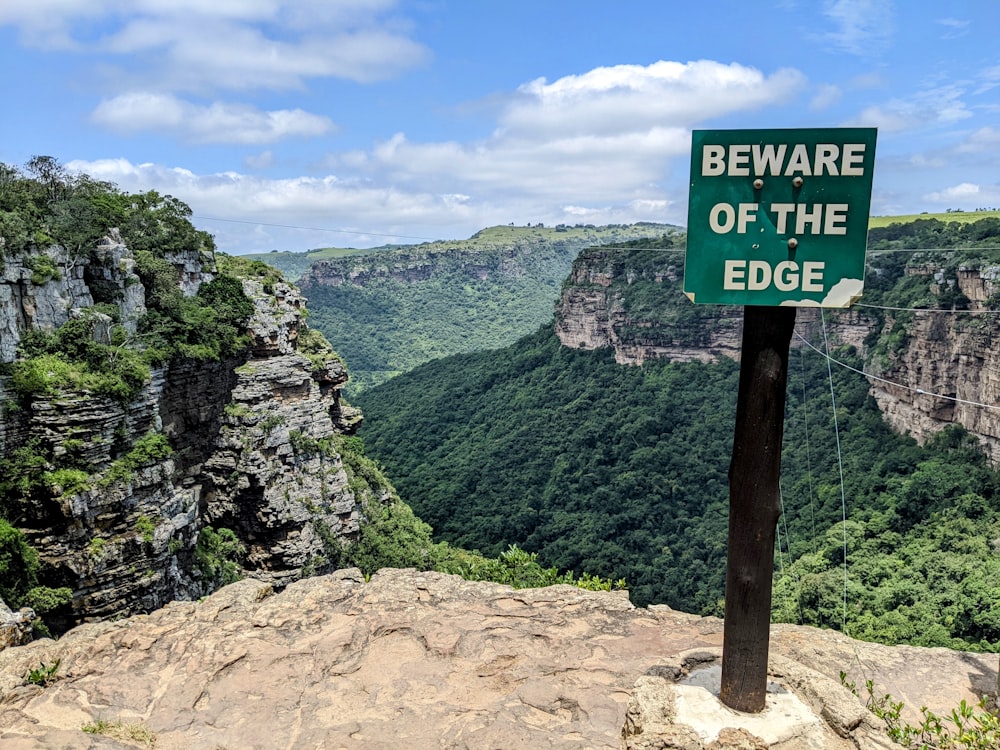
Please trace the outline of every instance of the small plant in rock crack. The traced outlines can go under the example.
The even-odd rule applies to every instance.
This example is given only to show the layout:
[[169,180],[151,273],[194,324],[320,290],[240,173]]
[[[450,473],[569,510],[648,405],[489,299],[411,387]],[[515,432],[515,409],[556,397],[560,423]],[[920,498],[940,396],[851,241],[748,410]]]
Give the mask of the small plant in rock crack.
[[56,674],[62,660],[57,659],[52,663],[48,665],[40,663],[38,668],[31,669],[25,674],[24,679],[27,683],[45,687],[49,685],[57,679]]

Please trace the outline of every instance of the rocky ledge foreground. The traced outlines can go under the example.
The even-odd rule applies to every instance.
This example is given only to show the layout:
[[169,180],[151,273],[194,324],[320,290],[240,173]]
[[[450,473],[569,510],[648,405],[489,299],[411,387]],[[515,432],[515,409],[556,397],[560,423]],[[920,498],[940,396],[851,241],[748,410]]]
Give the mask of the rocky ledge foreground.
[[[277,594],[266,584],[248,579],[226,587],[199,603],[175,602],[149,615],[76,627],[57,642],[41,641],[0,652],[0,744],[5,750],[152,747],[174,750],[469,748],[487,750],[550,748],[637,750],[648,748],[890,748],[860,701],[839,683],[841,669],[861,684],[868,678],[910,706],[940,711],[997,689],[996,656],[861,643],[829,631],[781,625],[771,629],[771,670],[776,689],[756,724],[742,724],[744,717],[726,709],[689,674],[710,676],[722,642],[723,622],[676,612],[665,607],[633,608],[625,593],[594,593],[567,586],[523,590],[411,570],[384,570],[367,581],[356,569],[296,582]],[[49,685],[28,684],[24,678],[30,670],[59,663]]]

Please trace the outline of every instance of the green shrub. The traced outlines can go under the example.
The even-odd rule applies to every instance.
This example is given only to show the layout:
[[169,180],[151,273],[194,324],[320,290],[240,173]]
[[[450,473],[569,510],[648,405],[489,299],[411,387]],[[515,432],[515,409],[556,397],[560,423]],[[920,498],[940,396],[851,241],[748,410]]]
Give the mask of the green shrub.
[[76,495],[91,488],[91,475],[87,472],[79,469],[69,468],[61,468],[45,474],[45,479],[48,485],[53,488],[58,487],[63,495]]
[[142,537],[144,543],[151,544],[154,538],[155,526],[154,522],[148,516],[140,515],[136,520],[135,525],[135,529]]
[[9,607],[16,608],[22,606],[29,590],[36,585],[39,560],[37,552],[30,546],[21,532],[4,519],[0,517],[0,596]]
[[117,483],[129,482],[137,469],[168,457],[172,452],[167,437],[161,433],[155,433],[151,432],[138,440],[129,452],[114,461],[100,481],[100,485],[105,487]]
[[195,550],[195,567],[205,582],[213,589],[240,580],[242,576],[242,569],[239,563],[245,554],[245,547],[232,530],[225,528],[217,529],[206,526],[200,530]]
[[[876,695],[873,680],[866,680],[866,707],[884,723],[887,734],[892,741],[903,747],[924,750],[996,750],[1000,745],[1000,717],[986,710],[985,700],[980,702],[978,711],[964,700],[947,715],[940,717],[925,707],[921,707],[921,721],[914,725],[902,718],[903,702],[894,700],[890,694]],[[860,697],[855,683],[847,681],[846,672],[840,672],[841,683],[855,695]]]
[[56,680],[56,674],[62,661],[58,659],[49,664],[40,663],[39,667],[28,671],[24,677],[25,682],[31,684],[46,687]]
[[46,283],[51,280],[61,280],[61,274],[57,265],[49,256],[43,254],[39,255],[31,256],[25,260],[25,266],[32,271],[31,282],[36,285],[41,285]]
[[0,517],[0,597],[10,608],[30,607],[35,610],[36,614],[41,615],[71,601],[72,591],[67,588],[52,588],[38,585],[37,576],[40,565],[38,554],[30,545],[21,532],[5,520]]

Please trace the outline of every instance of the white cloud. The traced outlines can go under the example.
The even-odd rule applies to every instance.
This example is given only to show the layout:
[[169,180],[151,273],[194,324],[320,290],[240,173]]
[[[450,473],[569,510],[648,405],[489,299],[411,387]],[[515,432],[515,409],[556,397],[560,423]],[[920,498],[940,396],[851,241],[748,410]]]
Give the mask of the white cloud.
[[175,3],[164,0],[38,0],[30,3],[0,2],[0,24],[17,26],[23,43],[44,49],[68,48],[128,57],[128,76],[150,83],[192,90],[298,88],[310,77],[336,77],[363,82],[387,79],[427,60],[429,50],[409,37],[407,25],[392,18],[396,0],[297,0],[296,4],[270,0],[183,0]]
[[823,12],[835,26],[833,30],[821,35],[821,39],[842,51],[861,56],[877,55],[886,47],[894,31],[893,8],[890,0],[825,0]]
[[970,153],[977,154],[984,153],[994,156],[1000,151],[1000,129],[989,126],[985,126],[976,130],[967,137],[962,143],[957,146],[956,151],[960,153]]
[[270,168],[275,162],[274,153],[268,149],[258,154],[246,156],[243,161],[246,168],[257,170]]
[[129,133],[150,130],[164,132],[194,143],[224,143],[257,144],[269,143],[290,137],[313,137],[331,132],[336,127],[328,118],[308,113],[300,109],[262,111],[247,105],[218,102],[205,106],[196,105],[171,95],[145,92],[132,92],[101,102],[92,114],[93,121],[119,132]]
[[460,186],[463,193],[480,196],[486,193],[557,201],[592,202],[603,205],[624,200],[665,200],[659,184],[690,150],[690,128],[714,116],[772,106],[788,100],[803,88],[806,80],[799,72],[785,69],[769,75],[741,65],[702,61],[687,63],[661,61],[648,66],[626,65],[598,69],[550,82],[540,78],[521,86],[499,111],[498,126],[490,137],[475,142],[413,142],[402,132],[377,143],[369,150],[330,155],[324,162],[328,168],[354,170],[372,180],[444,192]]
[[855,55],[867,56],[879,54],[887,45],[895,30],[894,26],[892,2],[888,0],[826,0],[823,7],[823,14],[833,23],[834,29],[821,35],[821,39],[840,51]]
[[925,199],[935,202],[964,201],[976,198],[981,195],[980,185],[973,183],[963,182],[940,191],[927,194]]
[[840,87],[832,84],[823,84],[817,87],[816,92],[810,102],[810,109],[817,111],[827,109],[840,101],[842,97],[843,93]]
[[[308,227],[325,226],[384,228],[410,236],[426,236],[422,227],[468,226],[469,234],[489,224],[660,221],[682,222],[685,191],[670,174],[686,170],[692,129],[711,117],[780,105],[805,89],[804,75],[787,69],[768,74],[745,66],[705,61],[686,63],[660,61],[651,65],[602,68],[548,82],[541,78],[526,84],[503,102],[493,134],[478,141],[415,142],[401,131],[367,148],[329,154],[321,160],[326,175],[280,179],[233,172],[201,175],[157,165],[134,165],[122,161],[81,163],[74,166],[130,190],[155,189],[178,196],[207,216]],[[284,116],[229,104],[198,106],[168,94],[129,94],[106,101],[94,115],[100,122],[127,132],[152,128],[170,131],[190,141],[223,140],[257,144],[332,127],[330,122],[298,111]],[[244,162],[251,170],[270,162],[262,154]],[[242,242],[260,242],[248,233]]]
[[970,117],[972,113],[963,100],[964,90],[960,85],[947,85],[922,91],[907,99],[893,99],[882,105],[873,105],[863,110],[850,124],[877,127],[886,132],[899,132],[941,125],[949,125]]
[[501,117],[501,128],[512,132],[555,133],[609,133],[671,126],[688,127],[704,120],[733,112],[752,110],[788,101],[805,86],[805,77],[794,69],[781,69],[769,76],[756,69],[735,63],[728,65],[708,60],[687,62],[659,61],[648,66],[626,65],[597,68],[581,75],[566,76],[551,83],[541,78],[521,86]]

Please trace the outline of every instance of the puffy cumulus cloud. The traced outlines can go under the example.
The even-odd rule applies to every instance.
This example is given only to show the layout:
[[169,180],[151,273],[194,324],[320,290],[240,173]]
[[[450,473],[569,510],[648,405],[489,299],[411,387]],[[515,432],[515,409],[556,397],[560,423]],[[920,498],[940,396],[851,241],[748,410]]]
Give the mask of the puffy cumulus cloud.
[[576,134],[583,132],[594,134],[645,130],[655,127],[688,127],[703,120],[734,112],[757,109],[787,101],[804,87],[805,77],[794,69],[781,69],[768,76],[753,67],[703,60],[691,62],[659,61],[648,66],[624,65],[597,68],[584,74],[567,76],[551,82],[542,77],[521,86],[502,114],[500,125],[503,130],[513,132]]
[[652,127],[645,131],[610,134],[580,134],[530,138],[501,133],[485,141],[466,144],[456,142],[413,143],[400,133],[377,145],[362,159],[354,152],[341,161],[360,168],[364,173],[399,184],[413,184],[441,190],[458,184],[467,192],[515,194],[547,200],[562,200],[571,194],[578,201],[604,201],[650,189],[645,187],[662,179],[672,158],[686,155],[690,149],[690,132],[682,128]]
[[593,205],[554,200],[540,201],[535,196],[512,189],[476,186],[471,191],[431,190],[422,185],[393,185],[331,175],[277,179],[235,172],[198,174],[190,170],[150,163],[136,164],[124,159],[68,162],[65,168],[111,182],[126,192],[158,191],[181,199],[194,209],[194,224],[214,235],[221,250],[236,253],[307,249],[334,245],[367,246],[398,242],[467,237],[486,226],[511,223],[630,223],[636,221],[684,222],[684,216],[675,201],[652,189],[647,197],[620,197]]
[[202,175],[186,169],[151,163],[136,164],[122,158],[87,161],[77,160],[65,164],[69,171],[86,173],[97,179],[110,181],[126,192],[158,191],[181,199],[193,208],[195,224],[215,234],[222,250],[229,252],[247,252],[273,249],[300,250],[340,243],[377,244],[389,237],[397,239],[438,239],[441,227],[463,227],[469,235],[488,223],[506,223],[510,218],[498,219],[506,207],[491,208],[454,193],[437,194],[424,190],[375,185],[361,180],[340,178],[334,175],[273,179],[230,171]]
[[1000,185],[964,182],[946,188],[940,191],[932,192],[924,196],[926,200],[951,207],[960,208],[971,210],[1000,204]]
[[28,3],[0,2],[0,24],[17,26],[23,43],[43,48],[72,48],[128,57],[128,76],[176,88],[215,90],[226,88],[295,88],[311,77],[337,77],[364,82],[386,79],[425,61],[430,52],[409,37],[407,24],[392,17],[396,0],[298,0],[294,4],[272,0],[179,0],[175,3],[164,0],[39,0]]
[[375,144],[370,150],[331,155],[325,162],[330,168],[356,171],[374,180],[411,185],[442,192],[457,186],[466,194],[530,198],[556,205],[623,205],[625,201],[664,200],[662,184],[675,171],[686,168],[690,145],[690,128],[719,115],[777,105],[804,89],[805,77],[793,70],[780,70],[770,75],[749,67],[703,60],[689,63],[661,61],[648,66],[628,65],[604,67],[549,82],[541,78],[522,85],[501,107],[496,128],[489,137],[473,142],[412,142],[402,132]]
[[382,29],[326,30],[306,32],[289,39],[269,37],[259,28],[234,23],[227,20],[208,19],[193,27],[185,19],[142,19],[131,22],[102,42],[105,50],[123,55],[137,55],[149,65],[140,74],[175,87],[193,90],[240,89],[262,89],[279,90],[301,88],[307,78],[332,77],[368,82],[385,79],[422,62],[427,57],[424,48],[400,35]]
[[[328,176],[267,179],[253,171],[268,160],[244,162],[249,174],[194,175],[161,167],[112,164],[102,177],[132,189],[144,185],[179,196],[203,214],[248,221],[315,226],[358,227],[410,237],[466,236],[489,224],[661,221],[683,223],[691,128],[714,116],[776,105],[804,90],[805,78],[794,70],[781,70],[769,75],[749,67],[706,61],[683,63],[661,61],[652,65],[603,68],[549,82],[540,79],[521,86],[500,108],[497,127],[488,137],[474,141],[418,142],[399,132],[366,148],[328,154],[317,163]],[[168,128],[194,142],[224,133],[245,143],[257,143],[295,133],[293,126],[266,113],[225,105],[198,107],[169,95],[136,95],[107,101],[94,116],[121,129]],[[296,122],[305,130],[326,126],[300,116]]]
[[120,132],[133,132],[152,130],[168,133],[191,143],[222,143],[261,144],[274,142],[285,138],[318,136],[334,130],[335,124],[326,117],[308,113],[300,109],[262,111],[247,105],[216,102],[206,106],[196,105],[171,95],[145,92],[132,92],[101,102],[92,114],[93,121]]
[[976,197],[980,192],[980,185],[973,183],[964,182],[957,185],[949,187],[942,191],[930,193],[927,197],[931,200],[938,201],[956,199],[964,199]]

